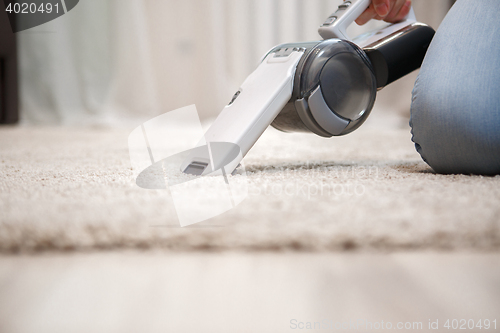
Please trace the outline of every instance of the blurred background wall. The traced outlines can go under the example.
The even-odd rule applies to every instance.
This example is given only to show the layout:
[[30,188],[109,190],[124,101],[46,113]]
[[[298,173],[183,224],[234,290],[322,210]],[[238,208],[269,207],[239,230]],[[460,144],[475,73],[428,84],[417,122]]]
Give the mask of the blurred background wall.
[[[217,115],[250,72],[257,66],[260,59],[270,48],[279,43],[319,39],[317,28],[342,0],[81,0],[77,7],[67,14],[47,24],[19,33],[21,100],[21,118],[24,123],[35,124],[100,125],[135,125],[139,122],[186,105],[195,104],[202,118],[210,118]],[[377,110],[408,117],[412,89],[415,73],[385,89],[378,95]],[[414,0],[414,6],[418,19],[437,28],[451,5],[452,0]],[[363,27],[353,26],[349,33],[353,35],[378,26],[375,22]]]

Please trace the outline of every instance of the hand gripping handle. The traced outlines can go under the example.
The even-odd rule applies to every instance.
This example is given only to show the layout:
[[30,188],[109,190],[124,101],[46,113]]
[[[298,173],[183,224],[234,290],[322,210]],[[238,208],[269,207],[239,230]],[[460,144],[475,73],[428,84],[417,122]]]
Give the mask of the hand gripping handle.
[[318,31],[322,38],[326,39],[335,38],[350,40],[346,32],[347,28],[369,7],[371,0],[349,0],[343,2],[333,14],[328,17]]
[[[369,7],[371,0],[349,0],[343,2],[333,14],[328,17],[324,23],[320,27],[318,31],[322,38],[325,39],[337,38],[352,41],[346,33],[348,27]],[[401,26],[407,25],[416,22],[415,14],[412,8],[404,20],[394,25]]]

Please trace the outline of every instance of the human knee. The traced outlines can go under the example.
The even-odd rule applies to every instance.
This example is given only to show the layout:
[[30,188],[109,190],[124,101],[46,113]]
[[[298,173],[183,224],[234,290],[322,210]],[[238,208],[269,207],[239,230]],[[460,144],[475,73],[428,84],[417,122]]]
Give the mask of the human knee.
[[467,96],[459,100],[446,98],[446,91],[433,89],[428,86],[420,87],[417,80],[412,104],[411,117],[412,134],[417,150],[425,161],[438,173],[492,174],[500,174],[500,103],[475,103],[475,101],[465,102]]

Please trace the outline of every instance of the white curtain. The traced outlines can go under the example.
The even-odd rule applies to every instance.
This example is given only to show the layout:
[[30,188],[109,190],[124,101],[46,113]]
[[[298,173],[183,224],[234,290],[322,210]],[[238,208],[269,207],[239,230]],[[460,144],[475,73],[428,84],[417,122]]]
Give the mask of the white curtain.
[[[100,125],[133,124],[185,105],[196,104],[201,117],[213,117],[222,109],[245,78],[257,65],[261,56],[277,43],[318,40],[317,28],[342,0],[81,0],[75,8],[60,18],[38,27],[18,33],[21,73],[21,115],[23,122],[37,124]],[[448,1],[414,0],[418,18],[425,22],[424,15],[435,28],[445,14]],[[401,104],[403,109],[408,109],[409,99],[407,95]],[[363,29],[354,26],[350,34],[355,34]],[[383,103],[398,104],[390,98]],[[387,94],[394,95],[389,89]]]

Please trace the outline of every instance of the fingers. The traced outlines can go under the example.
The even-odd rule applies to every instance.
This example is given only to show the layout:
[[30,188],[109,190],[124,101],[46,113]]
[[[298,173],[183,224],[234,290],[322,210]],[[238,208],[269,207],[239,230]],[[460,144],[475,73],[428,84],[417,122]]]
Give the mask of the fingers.
[[362,25],[366,23],[371,19],[384,20],[392,23],[400,21],[407,16],[411,8],[411,0],[372,0],[372,2],[368,8],[360,15],[356,21],[357,24]]
[[378,16],[382,17],[382,18],[387,16],[389,14],[390,10],[390,4],[389,0],[372,0],[372,3],[375,11]]
[[356,21],[360,26],[372,19],[381,19],[385,17],[389,14],[390,10],[390,5],[391,5],[390,1],[396,1],[394,0],[373,0],[367,10],[365,10],[362,14]]
[[355,21],[357,24],[362,25],[363,25],[372,19],[378,16],[376,13],[372,3]]
[[388,16],[384,19],[385,21],[393,23],[398,22],[404,19],[409,13],[411,9],[411,0],[402,0],[401,3],[401,7],[397,11],[395,10],[390,12]]
[[411,1],[405,0],[397,0],[389,13],[388,14],[384,19],[385,21],[393,23],[400,21],[409,13],[411,6]]

